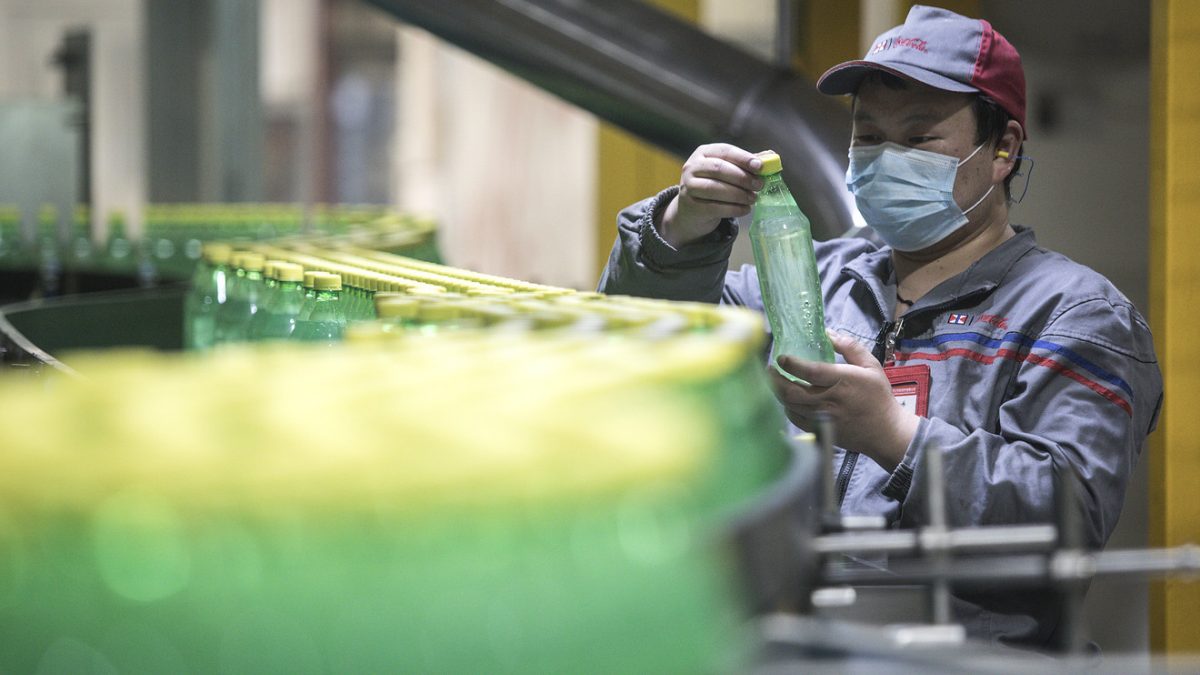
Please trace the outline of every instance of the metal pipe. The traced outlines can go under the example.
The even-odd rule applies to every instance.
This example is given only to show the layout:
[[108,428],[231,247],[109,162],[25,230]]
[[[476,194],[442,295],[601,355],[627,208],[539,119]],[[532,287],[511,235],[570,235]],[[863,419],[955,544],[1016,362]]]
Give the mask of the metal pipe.
[[784,171],[788,183],[819,239],[840,235],[855,227],[856,210],[844,183],[850,125],[847,108],[814,90],[813,84],[793,71],[781,70],[639,0],[607,0],[601,3],[569,0],[367,0],[401,20],[424,29],[519,76],[667,150],[686,156],[700,145],[723,140],[752,150],[773,148],[787,159]]
[[[1053,562],[1061,602],[1060,627],[1057,633],[1060,648],[1067,654],[1081,654],[1085,648],[1086,642],[1083,632],[1083,604],[1090,578],[1094,576],[1093,557],[1083,551],[1083,519],[1079,509],[1079,489],[1078,478],[1073,466],[1067,461],[1058,467],[1055,484],[1056,517],[1060,549]],[[1070,576],[1062,571],[1073,571],[1077,576]]]
[[[942,536],[936,538],[936,543],[952,553],[975,553],[982,552],[995,553],[1044,551],[1052,549],[1057,540],[1056,528],[1048,525],[1033,525],[1029,526],[988,526],[966,529],[949,530]],[[904,554],[915,555],[931,549],[935,541],[923,536],[923,532],[911,530],[895,530],[878,532],[857,532],[832,534],[814,538],[814,551],[823,554]]]
[[795,50],[796,0],[776,0],[776,30],[774,50],[775,54],[775,66],[781,69],[790,69]]
[[[946,484],[942,448],[931,445],[925,447],[922,456],[925,465],[923,469],[926,479],[926,513],[928,525],[922,532],[923,538],[931,544],[926,551],[932,568],[936,572],[941,572],[947,567],[948,559],[947,546],[948,522]],[[943,575],[937,574],[930,584],[929,591],[930,615],[934,624],[946,624],[951,622],[951,598],[949,581]]]
[[871,568],[845,569],[835,566],[826,566],[821,582],[828,585],[894,586],[931,583],[941,578],[958,587],[1015,588],[1043,587],[1063,584],[1072,585],[1098,577],[1143,578],[1183,574],[1200,575],[1200,547],[1189,545],[1169,549],[1124,550],[1089,553],[1066,551],[1049,556],[1036,554],[950,560],[942,571],[932,569],[925,560],[917,558],[890,562],[887,570]]
[[837,498],[834,471],[834,456],[835,452],[833,434],[833,423],[831,417],[826,412],[818,412],[815,417],[816,427],[816,436],[820,453],[822,521],[825,528],[840,529],[840,509]]

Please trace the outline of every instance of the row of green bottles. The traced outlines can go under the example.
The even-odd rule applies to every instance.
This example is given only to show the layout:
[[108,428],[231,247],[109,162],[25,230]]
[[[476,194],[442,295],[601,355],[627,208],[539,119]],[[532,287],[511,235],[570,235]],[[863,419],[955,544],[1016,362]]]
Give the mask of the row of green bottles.
[[342,300],[347,321],[352,322],[373,320],[377,317],[374,299],[375,292],[365,286],[365,282],[355,279],[348,281],[344,276],[343,281],[343,296]]
[[209,244],[204,247],[202,264],[198,265],[192,280],[192,288],[185,302],[185,348],[203,351],[219,344],[288,339],[334,343],[341,340],[347,322],[373,318],[373,308],[369,316],[359,307],[351,307],[345,302],[341,277],[336,274],[313,271],[305,272],[300,265],[282,261],[267,261],[261,253],[231,250],[227,244]]
[[45,207],[38,212],[33,239],[27,237],[20,210],[13,207],[0,207],[0,269],[35,268],[57,271],[61,268],[72,269],[86,269],[95,262],[95,249],[90,234],[89,211],[81,208],[73,215],[71,227],[65,244],[60,236],[58,211],[51,207]]
[[[72,215],[70,228],[60,230],[60,214],[53,206],[45,206],[37,212],[32,230],[24,227],[21,210],[15,207],[0,206],[0,269],[39,269],[43,275],[71,271],[86,271],[138,277],[147,283],[159,277],[186,278],[200,262],[203,242],[213,240],[246,241],[268,239],[301,232],[303,222],[297,210],[232,208],[221,205],[196,205],[188,207],[148,206],[143,237],[136,239],[130,236],[124,214],[115,211],[108,219],[108,238],[98,246],[92,240],[89,208],[80,206]],[[327,219],[322,219],[317,231],[333,230]]]
[[[146,285],[160,278],[187,279],[200,263],[203,244],[210,241],[241,242],[269,240],[306,233],[311,236],[342,235],[353,232],[374,233],[384,238],[370,245],[409,253],[425,251],[420,247],[431,243],[432,228],[425,222],[406,218],[380,207],[317,206],[306,212],[298,206],[271,204],[234,205],[212,204],[147,205],[141,237],[132,236],[123,213],[115,212],[109,217],[107,240],[98,243],[92,240],[90,209],[82,205],[72,214],[62,214],[53,206],[44,207],[37,214],[26,214],[16,206],[0,204],[0,269],[41,270],[43,276],[58,277],[61,272],[84,271],[137,277]],[[357,289],[346,287],[348,295]]]

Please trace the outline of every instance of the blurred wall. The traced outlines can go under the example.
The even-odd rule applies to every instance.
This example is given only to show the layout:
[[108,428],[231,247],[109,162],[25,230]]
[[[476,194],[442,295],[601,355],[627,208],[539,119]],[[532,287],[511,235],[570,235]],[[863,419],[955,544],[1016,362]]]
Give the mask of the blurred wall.
[[595,118],[465,52],[439,42],[419,30],[401,28],[399,34],[402,65],[397,122],[395,192],[397,205],[406,210],[435,214],[440,223],[439,239],[449,264],[541,282],[579,288],[594,287],[592,234],[595,192]]
[[143,4],[147,24],[145,52],[149,118],[146,132],[149,164],[148,189],[151,202],[239,202],[263,200],[263,119],[260,89],[260,0],[150,0]]
[[91,122],[92,145],[91,164],[94,233],[103,238],[108,227],[101,214],[118,208],[128,214],[131,230],[140,231],[142,206],[146,197],[144,54],[141,49],[144,31],[141,0],[0,0],[0,97],[51,100],[62,98],[63,84],[60,71],[53,65],[55,52],[67,31],[83,29],[91,31],[92,77],[90,91],[92,111]]

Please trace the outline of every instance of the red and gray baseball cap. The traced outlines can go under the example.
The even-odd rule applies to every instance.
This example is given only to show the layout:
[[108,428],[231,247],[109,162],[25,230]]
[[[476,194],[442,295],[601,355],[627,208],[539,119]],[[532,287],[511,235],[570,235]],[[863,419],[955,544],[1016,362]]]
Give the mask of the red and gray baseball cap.
[[833,95],[854,93],[865,75],[875,69],[914,80],[938,89],[957,92],[980,92],[991,98],[1025,128],[1025,79],[1020,57],[1015,48],[986,21],[968,18],[944,9],[915,5],[906,17],[905,23],[879,35],[863,59],[850,61],[832,67],[818,80],[817,89],[823,93]]

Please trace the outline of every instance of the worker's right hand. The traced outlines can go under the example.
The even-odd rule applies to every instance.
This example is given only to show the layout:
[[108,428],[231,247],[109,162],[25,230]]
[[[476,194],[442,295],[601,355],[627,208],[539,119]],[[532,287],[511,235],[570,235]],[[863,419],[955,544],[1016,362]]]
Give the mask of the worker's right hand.
[[729,144],[712,144],[698,147],[683,166],[679,192],[666,208],[658,225],[660,236],[674,247],[678,248],[701,238],[715,230],[723,219],[740,217],[749,214],[763,181],[756,173],[763,164],[752,153]]

